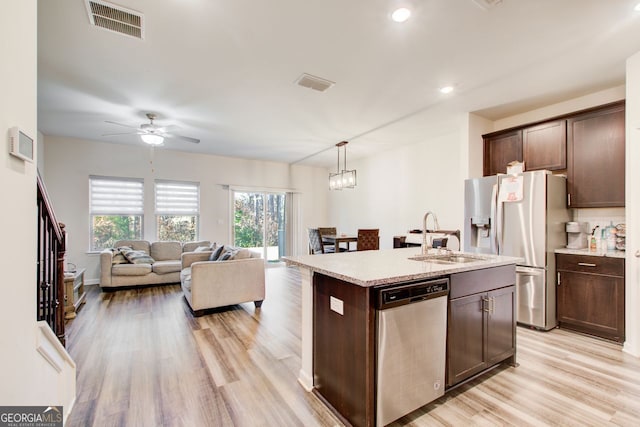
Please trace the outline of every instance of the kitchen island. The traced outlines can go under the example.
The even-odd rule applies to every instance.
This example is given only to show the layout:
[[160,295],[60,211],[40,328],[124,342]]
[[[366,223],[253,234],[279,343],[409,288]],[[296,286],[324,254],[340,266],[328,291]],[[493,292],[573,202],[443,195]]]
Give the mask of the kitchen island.
[[313,391],[347,422],[353,425],[372,426],[381,423],[376,418],[376,337],[376,299],[381,291],[392,286],[429,279],[446,278],[450,284],[446,323],[447,369],[446,388],[450,389],[482,373],[501,362],[515,363],[515,265],[519,258],[486,255],[452,258],[448,261],[431,259],[425,261],[410,259],[420,254],[420,248],[384,250],[290,257],[284,257],[288,265],[298,267],[301,272],[302,297],[301,366],[298,380],[309,391]]

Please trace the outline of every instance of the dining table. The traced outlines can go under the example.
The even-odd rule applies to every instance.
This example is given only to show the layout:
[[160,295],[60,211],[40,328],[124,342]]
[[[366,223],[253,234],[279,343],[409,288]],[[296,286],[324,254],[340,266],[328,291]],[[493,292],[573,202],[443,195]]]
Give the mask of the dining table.
[[341,243],[346,243],[346,250],[351,252],[350,243],[355,242],[357,243],[358,239],[357,235],[338,234],[334,235],[322,235],[323,243],[331,245],[335,245],[336,249],[338,253]]

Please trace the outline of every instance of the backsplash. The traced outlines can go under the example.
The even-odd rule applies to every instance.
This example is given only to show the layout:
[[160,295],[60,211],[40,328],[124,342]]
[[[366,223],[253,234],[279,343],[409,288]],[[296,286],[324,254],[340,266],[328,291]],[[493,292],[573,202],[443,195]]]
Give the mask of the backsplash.
[[573,221],[580,222],[589,222],[590,231],[596,226],[600,226],[600,229],[610,225],[611,221],[616,225],[621,223],[625,223],[625,208],[621,207],[622,208],[598,208],[572,209],[573,213]]

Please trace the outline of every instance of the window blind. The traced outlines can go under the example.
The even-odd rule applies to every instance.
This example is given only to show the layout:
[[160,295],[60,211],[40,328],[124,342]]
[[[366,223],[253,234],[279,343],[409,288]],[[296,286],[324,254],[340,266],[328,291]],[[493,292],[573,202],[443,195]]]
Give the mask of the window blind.
[[156,215],[199,215],[199,184],[197,183],[170,181],[155,181],[155,211]]
[[102,177],[90,176],[90,211],[91,215],[144,215],[143,179],[134,179]]

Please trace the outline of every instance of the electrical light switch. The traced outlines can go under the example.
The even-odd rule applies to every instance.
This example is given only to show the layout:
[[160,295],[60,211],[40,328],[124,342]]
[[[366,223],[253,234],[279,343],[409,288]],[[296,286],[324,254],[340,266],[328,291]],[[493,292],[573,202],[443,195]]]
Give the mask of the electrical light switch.
[[343,301],[332,296],[330,296],[330,309],[335,312],[341,315],[343,315]]

